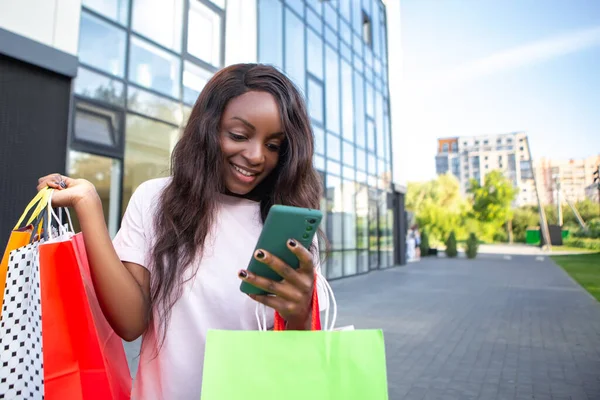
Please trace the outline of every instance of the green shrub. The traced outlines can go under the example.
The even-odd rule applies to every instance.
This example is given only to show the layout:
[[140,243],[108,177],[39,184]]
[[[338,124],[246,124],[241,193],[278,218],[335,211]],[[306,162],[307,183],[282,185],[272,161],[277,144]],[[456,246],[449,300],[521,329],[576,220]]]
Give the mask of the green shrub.
[[595,250],[600,251],[600,239],[588,238],[582,238],[574,237],[572,238],[568,238],[563,241],[563,245],[579,248],[591,250]]
[[477,235],[476,237],[475,233],[470,233],[469,237],[466,243],[466,254],[469,259],[472,259],[476,257],[478,250],[479,245]]
[[503,230],[498,230],[500,231],[495,232],[493,236],[493,241],[496,243],[504,243],[508,242],[508,237],[507,232]]
[[421,257],[429,256],[428,255],[430,246],[429,245],[429,239],[428,235],[426,231],[421,232],[421,240],[420,247]]
[[446,253],[447,257],[452,258],[457,257],[458,253],[457,248],[456,234],[452,231],[449,236],[446,242]]

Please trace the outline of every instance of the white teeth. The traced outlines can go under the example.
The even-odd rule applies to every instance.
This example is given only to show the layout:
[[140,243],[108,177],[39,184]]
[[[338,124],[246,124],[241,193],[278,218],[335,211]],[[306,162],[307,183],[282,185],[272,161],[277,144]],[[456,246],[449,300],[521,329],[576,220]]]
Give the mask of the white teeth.
[[233,164],[232,165],[236,170],[242,174],[242,175],[252,177],[250,176],[254,176],[257,174],[251,173]]

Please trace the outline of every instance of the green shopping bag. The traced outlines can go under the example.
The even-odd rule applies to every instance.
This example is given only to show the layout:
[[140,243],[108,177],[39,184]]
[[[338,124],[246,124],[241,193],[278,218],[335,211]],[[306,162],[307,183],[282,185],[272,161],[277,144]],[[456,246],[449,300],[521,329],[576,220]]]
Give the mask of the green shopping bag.
[[377,400],[388,399],[384,338],[381,330],[315,331],[234,331],[210,330],[207,335],[201,400],[268,400],[272,399],[301,400],[321,400],[344,399]]

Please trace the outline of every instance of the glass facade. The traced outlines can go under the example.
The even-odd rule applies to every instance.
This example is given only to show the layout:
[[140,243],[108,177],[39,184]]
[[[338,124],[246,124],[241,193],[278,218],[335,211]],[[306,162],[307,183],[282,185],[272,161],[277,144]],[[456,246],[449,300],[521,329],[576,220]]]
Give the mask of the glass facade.
[[[324,267],[330,279],[393,265],[393,210],[389,203],[392,172],[385,22],[385,8],[380,0],[257,0],[257,30],[247,33],[257,39],[257,61],[277,66],[291,78],[306,98],[316,143],[314,162],[323,179],[324,189],[321,207],[326,215],[323,223],[331,248]],[[215,72],[226,65],[226,0],[82,0],[79,51],[80,67],[74,85],[74,114],[68,164],[68,174],[86,177],[99,185],[111,233],[115,233],[132,192],[145,180],[168,175],[169,158],[200,91]]]
[[391,188],[391,157],[387,65],[385,8],[380,0],[340,0],[336,1],[302,0],[258,0],[258,61],[276,66],[284,71],[305,95],[313,126],[316,144],[315,166],[321,171],[325,187],[322,209],[326,216],[324,225],[331,249],[325,266],[327,278],[337,278],[393,265],[393,210],[388,201]]

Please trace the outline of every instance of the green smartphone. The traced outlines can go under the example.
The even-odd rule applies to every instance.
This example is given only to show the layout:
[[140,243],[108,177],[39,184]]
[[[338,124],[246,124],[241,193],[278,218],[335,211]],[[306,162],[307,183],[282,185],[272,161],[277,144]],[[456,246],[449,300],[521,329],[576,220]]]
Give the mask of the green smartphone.
[[[256,275],[280,282],[283,278],[270,268],[253,257],[257,249],[263,249],[276,256],[294,269],[299,268],[299,261],[295,254],[290,251],[286,244],[289,239],[294,239],[309,249],[317,232],[323,216],[320,210],[280,205],[273,205],[268,214],[249,264],[248,270]],[[240,290],[245,293],[261,295],[267,292],[244,281],[241,283]]]

